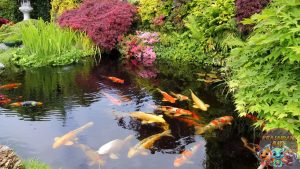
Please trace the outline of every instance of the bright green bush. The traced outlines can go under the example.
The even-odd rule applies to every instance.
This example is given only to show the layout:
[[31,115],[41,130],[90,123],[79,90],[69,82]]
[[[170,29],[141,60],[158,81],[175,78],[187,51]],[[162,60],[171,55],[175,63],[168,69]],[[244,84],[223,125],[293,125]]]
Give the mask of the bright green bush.
[[235,47],[243,44],[239,37],[239,35],[237,32],[237,28],[235,18],[235,7],[234,0],[193,0],[190,5],[191,7],[191,11],[184,23],[191,33],[191,37],[197,40],[199,45],[201,45],[204,50],[205,55],[208,55],[209,62],[212,61],[222,65],[224,63],[224,59],[229,55],[231,49]]
[[[228,63],[228,67],[232,72],[228,85],[234,94],[236,107],[241,116],[249,113],[254,114],[258,113],[258,117],[265,121],[265,130],[276,128],[285,128],[295,135],[298,141],[298,145],[300,145],[300,79],[300,49],[299,45],[300,41],[300,30],[299,26],[300,14],[299,0],[292,0],[288,1],[282,0],[273,0],[270,6],[265,9],[261,14],[256,14],[249,19],[245,20],[244,23],[256,25],[254,31],[249,38],[245,46],[237,49],[233,50]],[[262,125],[262,120],[255,125]]]
[[51,3],[51,10],[50,12],[51,16],[51,20],[54,21],[61,15],[64,11],[73,9],[78,7],[79,2],[81,2],[81,0],[52,0]]
[[239,36],[236,25],[235,18],[235,7],[234,0],[194,0],[189,3],[184,5],[184,9],[190,9],[187,14],[182,13],[182,18],[184,18],[184,22],[185,28],[184,33],[169,33],[166,44],[163,43],[157,47],[158,56],[158,60],[162,59],[163,60],[188,63],[192,62],[195,63],[203,63],[209,65],[224,65],[225,60],[228,56],[232,48],[243,45],[243,43]]
[[143,25],[144,27],[150,26],[151,23],[152,25],[153,20],[155,17],[159,17],[161,15],[167,16],[170,12],[172,7],[173,0],[150,0],[152,1],[146,0],[140,0],[139,3],[138,12],[141,17]]
[[21,39],[23,43],[24,47],[18,50],[15,54],[12,60],[18,65],[24,66],[28,67],[29,66],[39,67],[49,65],[62,65],[74,63],[79,61],[83,57],[88,55],[92,55],[96,50],[90,40],[82,33],[76,33],[69,29],[62,29],[54,23],[47,23],[41,20],[39,20],[36,22],[29,21],[27,25],[21,25],[20,29]]

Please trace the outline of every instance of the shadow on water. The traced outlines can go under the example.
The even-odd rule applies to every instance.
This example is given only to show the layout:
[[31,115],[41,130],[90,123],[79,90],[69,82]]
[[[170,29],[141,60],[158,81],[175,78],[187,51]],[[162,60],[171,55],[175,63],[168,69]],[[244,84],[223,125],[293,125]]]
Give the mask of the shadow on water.
[[[234,112],[234,107],[230,99],[222,97],[222,85],[209,85],[199,82],[194,74],[201,70],[193,66],[179,68],[162,64],[154,68],[142,69],[119,64],[115,61],[107,60],[101,60],[100,66],[88,61],[78,65],[58,68],[44,68],[15,73],[11,72],[1,77],[0,85],[10,83],[19,82],[23,84],[21,88],[8,91],[4,90],[0,91],[15,101],[30,100],[42,101],[44,105],[40,108],[13,108],[4,104],[0,110],[0,143],[4,144],[9,140],[18,153],[25,158],[34,156],[50,164],[55,168],[61,167],[65,169],[90,168],[87,164],[88,160],[80,150],[73,146],[69,147],[64,146],[54,151],[51,147],[54,137],[62,135],[92,120],[96,124],[79,136],[80,142],[85,144],[96,150],[102,145],[116,138],[123,138],[130,134],[135,134],[135,143],[154,134],[160,133],[162,129],[155,125],[142,125],[140,121],[128,117],[120,118],[114,117],[113,113],[122,113],[136,111],[141,111],[158,114],[163,113],[154,109],[155,105],[172,105],[162,101],[162,96],[155,88],[190,95],[189,89],[193,90],[205,102],[211,105],[207,112],[198,111],[192,108],[192,102],[178,102],[172,106],[189,109],[200,114],[203,119],[203,123],[208,123],[215,118],[227,115],[231,115],[235,117],[234,125],[224,127],[224,130],[219,130],[199,136],[194,135],[194,129],[175,119],[164,117],[169,124],[173,137],[165,137],[156,142],[151,150],[152,155],[145,157],[140,156],[129,160],[125,151],[120,160],[107,161],[106,168],[126,168],[130,169],[142,167],[146,169],[156,167],[168,169],[173,167],[173,160],[182,152],[197,142],[202,142],[206,145],[198,153],[197,158],[193,159],[195,163],[182,166],[181,168],[232,169],[253,169],[257,167],[257,159],[243,147],[239,137],[245,136],[252,141],[259,137],[259,131],[253,131],[250,120],[238,118]],[[109,80],[105,76],[115,76],[126,80],[122,86]],[[107,96],[108,95],[120,101],[121,105],[114,104]],[[146,71],[151,72],[151,79],[144,76]],[[26,145],[28,150],[24,149],[22,145]]]

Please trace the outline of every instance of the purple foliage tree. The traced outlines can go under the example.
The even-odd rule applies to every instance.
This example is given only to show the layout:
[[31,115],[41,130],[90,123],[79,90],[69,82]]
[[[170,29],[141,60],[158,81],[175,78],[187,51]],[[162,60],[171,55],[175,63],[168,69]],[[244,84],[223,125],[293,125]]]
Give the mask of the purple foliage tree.
[[71,10],[66,12],[62,14],[58,20],[59,25],[63,27],[69,27],[75,30],[79,30],[87,33],[87,34],[94,42],[97,45],[104,51],[111,51],[115,46],[117,42],[117,38],[127,32],[128,32],[134,20],[134,17],[136,13],[136,8],[132,5],[126,2],[123,2],[119,0],[85,0],[78,9]]
[[239,22],[246,18],[250,18],[253,14],[261,12],[263,8],[267,6],[271,0],[236,0],[235,5],[236,3],[237,20],[239,24],[239,30],[245,34],[249,34],[252,31],[253,27],[253,25],[244,25],[241,23]]

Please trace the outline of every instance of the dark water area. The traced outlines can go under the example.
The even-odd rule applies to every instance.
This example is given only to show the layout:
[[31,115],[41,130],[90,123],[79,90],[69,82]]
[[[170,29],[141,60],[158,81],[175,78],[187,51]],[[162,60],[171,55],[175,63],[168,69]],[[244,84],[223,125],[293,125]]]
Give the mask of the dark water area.
[[[250,120],[237,117],[234,112],[234,108],[229,96],[225,98],[224,87],[221,83],[214,85],[208,85],[198,81],[195,73],[201,70],[189,66],[179,69],[163,64],[152,70],[144,70],[119,64],[118,62],[104,59],[99,65],[88,61],[81,64],[66,67],[33,69],[22,72],[7,72],[0,76],[0,85],[11,83],[22,83],[21,88],[10,90],[0,90],[0,94],[5,94],[14,101],[21,101],[32,100],[44,102],[43,107],[27,108],[13,108],[4,104],[0,108],[0,144],[11,146],[23,159],[34,158],[40,160],[50,165],[55,169],[78,169],[99,168],[99,165],[89,166],[89,158],[76,146],[62,146],[56,149],[51,149],[55,137],[59,137],[89,122],[94,122],[93,126],[78,134],[78,142],[87,146],[96,151],[103,145],[111,140],[122,139],[130,135],[135,135],[129,146],[124,146],[120,154],[120,159],[114,160],[104,157],[106,164],[100,168],[115,169],[150,169],[157,168],[170,169],[175,168],[172,163],[183,151],[192,147],[198,143],[202,144],[200,148],[193,156],[188,164],[184,164],[179,168],[188,169],[255,169],[259,165],[254,155],[244,148],[240,138],[244,136],[253,141],[259,136],[259,132],[252,129]],[[170,125],[173,137],[164,137],[155,143],[148,156],[139,155],[132,158],[127,158],[128,149],[143,139],[163,131],[158,125],[144,125],[138,120],[128,117],[120,118],[116,115],[137,111],[158,114],[163,113],[155,109],[155,105],[168,105],[188,109],[198,113],[202,117],[202,121],[205,125],[215,118],[231,114],[235,118],[231,126],[225,126],[223,130],[217,130],[201,135],[195,135],[195,129],[180,121],[163,116]],[[202,112],[192,108],[192,101],[177,102],[173,104],[162,101],[162,96],[155,88],[159,88],[167,92],[172,91],[190,96],[189,89],[193,90],[204,102],[210,104],[208,112]],[[125,84],[117,84],[103,77],[105,76],[115,76],[125,80]],[[112,97],[119,100],[120,104],[113,103]],[[150,74],[153,78],[146,78],[144,74]]]

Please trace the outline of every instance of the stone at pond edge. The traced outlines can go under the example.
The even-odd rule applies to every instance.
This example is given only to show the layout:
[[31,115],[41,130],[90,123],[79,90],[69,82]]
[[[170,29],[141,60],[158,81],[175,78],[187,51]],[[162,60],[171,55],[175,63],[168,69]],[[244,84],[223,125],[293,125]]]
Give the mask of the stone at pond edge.
[[13,150],[6,146],[2,145],[0,145],[0,169],[24,169],[22,162],[18,156],[13,152]]

